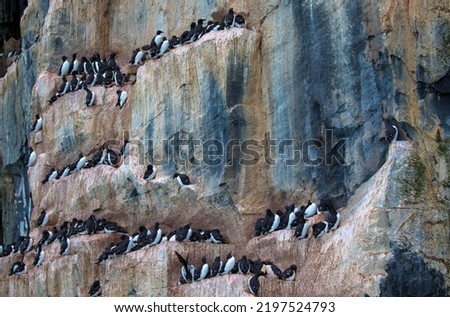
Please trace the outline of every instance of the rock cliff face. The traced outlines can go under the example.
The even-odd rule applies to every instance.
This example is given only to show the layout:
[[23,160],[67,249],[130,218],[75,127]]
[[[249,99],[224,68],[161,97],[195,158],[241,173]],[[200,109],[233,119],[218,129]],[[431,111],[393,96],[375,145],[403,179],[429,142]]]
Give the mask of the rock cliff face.
[[[22,55],[0,81],[1,100],[2,235],[5,245],[28,233],[37,244],[43,230],[35,224],[42,208],[49,214],[48,229],[75,218],[86,219],[91,215],[115,221],[133,234],[142,223],[150,227],[158,220],[164,233],[190,222],[194,228],[219,228],[227,243],[220,245],[179,242],[168,242],[111,259],[100,265],[93,264],[110,242],[119,240],[117,233],[73,237],[70,255],[59,256],[59,242],[45,247],[46,259],[40,268],[33,267],[34,250],[26,254],[27,275],[7,277],[10,266],[23,256],[0,257],[0,296],[86,296],[92,281],[101,280],[104,296],[246,296],[248,276],[238,274],[205,279],[200,288],[192,284],[177,286],[181,268],[174,251],[188,256],[197,268],[203,255],[210,261],[231,251],[237,259],[245,254],[252,258],[270,259],[283,269],[294,263],[298,269],[295,283],[261,277],[260,296],[445,296],[449,294],[450,276],[450,186],[448,173],[450,124],[450,53],[443,50],[450,40],[450,8],[435,0],[417,4],[403,1],[185,1],[82,1],[30,0],[21,21]],[[159,28],[169,36],[182,33],[197,18],[222,19],[230,6],[246,18],[247,29],[235,28],[205,35],[198,41],[178,48],[138,68],[134,83],[116,87],[92,87],[97,99],[94,107],[85,107],[85,91],[71,92],[50,105],[46,102],[55,92],[61,80],[57,74],[62,55],[91,56],[95,51],[105,56],[118,51],[117,61],[125,73],[134,69],[126,65],[134,48],[147,44]],[[330,197],[342,216],[340,228],[321,237],[294,241],[291,230],[282,230],[260,237],[253,237],[255,220],[263,216],[265,208],[282,209],[293,201],[297,206]],[[107,140],[119,149],[126,137],[132,142],[132,153],[116,168],[103,164],[42,185],[42,181],[52,166],[59,169],[75,161],[80,153],[92,155]],[[384,140],[383,119],[391,119],[400,129],[399,140],[389,144]],[[180,189],[172,176],[175,171],[189,174],[193,185]],[[23,162],[30,144],[38,155],[36,164],[28,169]],[[41,132],[30,132],[30,123],[38,112],[45,120]],[[148,183],[142,179],[148,162],[156,165],[157,177]],[[115,106],[118,88],[128,92],[128,100],[122,110]]]

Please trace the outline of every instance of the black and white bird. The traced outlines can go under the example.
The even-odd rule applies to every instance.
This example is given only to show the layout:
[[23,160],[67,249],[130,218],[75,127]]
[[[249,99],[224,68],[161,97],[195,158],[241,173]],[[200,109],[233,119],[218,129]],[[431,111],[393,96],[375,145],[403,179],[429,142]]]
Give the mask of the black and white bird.
[[156,34],[151,41],[150,46],[151,47],[155,47],[159,48],[163,40],[163,35],[162,35],[164,32],[160,30],[157,30]]
[[113,75],[115,85],[119,86],[122,85],[122,84],[124,80],[124,76],[120,70],[120,67],[118,66],[116,66],[114,70],[114,77]]
[[59,69],[59,71],[58,75],[60,76],[64,76],[68,75],[70,66],[70,62],[68,61],[66,56],[62,56],[62,61],[63,61]]
[[27,167],[30,167],[35,163],[37,156],[36,152],[30,147],[29,150],[30,152],[27,163]]
[[340,213],[339,213],[334,209],[330,209],[328,213],[327,220],[327,221],[329,224],[329,226],[328,231],[332,230],[333,231],[335,230],[339,227],[341,218]]
[[244,274],[244,275],[248,273],[250,269],[250,265],[249,263],[246,255],[243,255],[239,261],[238,262],[238,271],[240,274]]
[[309,204],[304,213],[304,218],[309,218],[317,214],[317,204],[315,203],[311,203],[309,200]]
[[101,295],[101,286],[100,281],[96,280],[92,285],[90,288],[89,292],[89,296],[92,297],[97,297]]
[[76,164],[75,170],[78,171],[82,169],[85,166],[87,159],[86,155],[85,157],[81,152],[79,155],[79,158]]
[[269,209],[266,209],[266,214],[262,223],[262,233],[263,235],[267,233],[268,233],[272,226],[274,219],[274,215],[271,209],[267,208]]
[[60,97],[64,95],[69,92],[70,88],[70,84],[67,80],[65,76],[62,77],[63,82],[60,85],[56,94],[56,97]]
[[176,178],[180,186],[179,189],[186,186],[191,185],[191,183],[189,177],[187,175],[178,173],[176,173],[173,175],[173,179],[175,179]]
[[248,281],[248,285],[250,293],[256,296],[257,296],[258,292],[260,288],[260,284],[259,279],[260,276],[266,276],[266,273],[261,271],[251,277]]
[[17,261],[15,262],[14,262],[10,270],[9,276],[14,275],[21,275],[26,273],[26,268],[25,263],[24,263],[21,261]]
[[224,243],[224,239],[219,229],[214,229],[210,230],[210,236],[209,238],[212,243],[216,244],[220,244]]
[[270,233],[276,230],[279,226],[281,219],[282,213],[279,209],[274,215],[273,221],[270,228],[268,232]]
[[223,263],[220,258],[220,256],[216,256],[213,262],[210,266],[210,276],[213,277],[217,275],[222,271]]
[[188,262],[188,255],[187,255],[185,260],[176,250],[175,253],[179,261],[182,265],[181,270],[181,276],[185,283],[190,283],[194,278],[194,276],[195,272],[192,272],[191,267]]
[[385,139],[388,143],[391,143],[397,141],[398,137],[399,131],[396,125],[391,124],[387,124],[386,130]]
[[130,151],[131,144],[129,140],[127,139],[125,139],[120,152],[122,157],[125,158],[129,155]]
[[44,210],[41,210],[41,213],[37,220],[37,222],[38,226],[42,227],[46,225],[48,221],[48,213],[47,215],[46,210],[42,209]]
[[43,181],[42,180],[42,184],[44,184],[52,180],[56,179],[58,175],[58,171],[54,168],[52,168],[46,175]]
[[38,244],[37,248],[37,252],[34,259],[33,264],[36,268],[37,267],[41,266],[45,258],[45,253],[42,249],[42,245],[40,244]]
[[159,51],[157,55],[157,57],[161,57],[169,50],[170,44],[169,40],[165,37],[163,37],[162,40],[161,46],[159,47]]
[[188,224],[184,226],[180,226],[177,231],[176,234],[175,240],[180,242],[182,241],[186,242],[191,240],[190,239],[192,235],[192,231],[191,224]]
[[282,274],[282,275],[281,279],[287,281],[295,281],[297,266],[293,264],[294,265],[289,266]]
[[69,70],[70,72],[70,74],[78,74],[79,68],[80,63],[79,62],[77,58],[77,54],[75,52],[72,56],[72,59]]
[[69,254],[70,250],[70,239],[66,236],[64,236],[60,241],[60,252],[59,254],[64,256]]
[[29,236],[28,235],[24,237],[23,237],[22,241],[19,246],[19,252],[22,254],[24,254],[30,251],[32,247],[33,243],[33,239]]
[[127,100],[128,94],[126,91],[118,90],[117,91],[118,99],[116,105],[120,107],[120,110],[123,107]]
[[157,244],[161,242],[162,236],[162,231],[159,227],[159,222],[156,222],[150,236],[150,246],[156,245]]
[[239,14],[236,14],[234,18],[234,22],[233,26],[238,28],[242,28],[245,27],[245,20],[243,16]]
[[74,92],[78,90],[79,85],[79,81],[76,75],[77,74],[72,74],[72,78],[70,82],[70,90]]
[[303,239],[307,237],[309,226],[308,222],[302,217],[299,220],[299,222],[296,227],[294,234],[295,239],[296,238]]
[[225,275],[231,273],[231,271],[234,267],[236,262],[235,259],[235,257],[231,255],[231,251],[230,253],[228,253],[226,262],[225,263],[223,266],[223,272],[220,274]]
[[196,277],[196,279],[197,281],[202,280],[208,277],[209,273],[209,266],[206,260],[206,258],[207,257],[203,256],[201,261],[203,262],[201,264],[197,271],[198,273],[198,277]]
[[226,28],[230,28],[234,26],[235,16],[233,9],[234,8],[230,8],[228,11],[228,12],[224,19],[224,23]]
[[144,177],[143,177],[145,181],[149,181],[155,178],[156,174],[156,170],[154,168],[152,164],[148,164],[147,167],[147,168],[144,174]]
[[328,222],[324,221],[323,221],[313,224],[312,228],[313,230],[313,234],[315,238],[323,236],[324,234],[328,232],[329,225]]
[[33,132],[37,132],[41,130],[43,126],[43,121],[42,116],[41,118],[39,114],[36,114],[35,118],[36,118],[34,123],[33,124],[31,129]]
[[86,92],[86,96],[85,105],[88,107],[90,107],[94,105],[95,101],[95,93],[93,92],[87,88],[87,85],[84,85],[83,88]]
[[280,268],[279,270],[279,267],[270,261],[266,261],[263,266],[262,271],[264,271],[269,276],[276,277],[280,279],[281,279],[282,275],[282,272]]
[[88,234],[93,234],[96,232],[97,224],[96,220],[94,215],[92,215],[85,221],[84,226],[85,232]]

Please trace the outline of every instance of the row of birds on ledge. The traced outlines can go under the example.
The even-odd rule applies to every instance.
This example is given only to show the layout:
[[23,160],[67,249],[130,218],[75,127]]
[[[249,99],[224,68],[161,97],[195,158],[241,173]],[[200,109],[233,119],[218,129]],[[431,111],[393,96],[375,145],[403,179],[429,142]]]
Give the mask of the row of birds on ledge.
[[225,243],[224,239],[219,229],[210,229],[212,230],[199,229],[193,230],[190,224],[181,226],[177,229],[165,234],[160,227],[159,222],[156,222],[152,230],[144,226],[139,226],[139,231],[131,235],[122,235],[118,243],[111,242],[98,258],[95,264],[99,264],[109,259],[119,255],[126,254],[130,252],[148,248],[165,242],[186,242],[209,243],[220,244]]
[[[124,160],[130,153],[130,147],[131,145],[128,139],[125,139],[123,145],[122,145],[119,153],[109,148],[104,144],[96,150],[91,159],[81,153],[80,153],[77,161],[69,164],[59,170],[54,167],[53,166],[42,181],[42,184],[68,176],[82,169],[92,168],[98,165],[108,165],[114,167],[118,167],[121,159]],[[187,175],[175,172],[172,179],[176,179],[180,186],[179,188],[186,186],[191,185],[191,181]],[[152,164],[148,164],[145,172],[143,178],[146,181],[150,181],[156,177],[156,170]],[[26,162],[26,167],[32,167],[35,163],[38,156],[31,146],[29,149],[30,153]],[[42,118],[37,118],[33,126],[35,130],[40,131],[42,128]]]
[[[72,60],[70,63],[67,56],[62,56],[62,63],[60,66],[58,75],[62,77],[62,81],[56,93],[47,102],[51,104],[64,95],[71,91],[73,92],[82,89],[86,91],[86,97],[85,106],[90,107],[95,104],[95,93],[88,88],[97,85],[102,85],[106,87],[117,86],[130,82],[130,75],[124,75],[116,61],[117,52],[112,52],[108,59],[102,59],[99,53],[95,53],[90,59],[84,56],[81,59],[81,63],[77,58],[77,53],[72,53]],[[156,34],[148,44],[133,50],[129,63],[131,65],[142,65],[148,59],[156,59],[161,57],[169,51],[182,45],[192,43],[200,38],[205,34],[235,27],[241,28],[245,26],[245,20],[242,15],[234,13],[231,7],[223,22],[213,21],[209,21],[204,25],[206,19],[198,19],[197,23],[192,21],[189,30],[184,31],[179,37],[174,34],[170,40],[165,37],[163,31],[157,30]],[[127,91],[117,90],[118,99],[117,104],[121,109],[127,100]],[[72,76],[70,82],[65,76]],[[80,79],[77,75],[81,75]]]
[[294,204],[285,207],[285,211],[283,212],[279,210],[273,213],[271,209],[266,209],[265,217],[257,219],[255,226],[255,236],[259,236],[268,234],[278,230],[288,229],[289,230],[295,227],[294,238],[303,239],[308,237],[309,225],[309,219],[316,215],[321,215],[321,220],[312,225],[312,233],[315,238],[320,237],[332,230],[336,230],[340,223],[341,217],[329,199],[325,199],[318,204],[308,201],[307,206],[301,206],[299,210]]
[[250,274],[254,274],[248,281],[248,288],[251,293],[256,296],[260,287],[259,278],[261,276],[272,276],[281,280],[288,281],[295,281],[297,266],[293,264],[283,271],[271,261],[249,260],[245,254],[237,262],[235,257],[231,253],[228,253],[225,261],[221,260],[220,256],[216,256],[214,260],[211,264],[208,264],[205,256],[202,257],[200,266],[197,268],[192,264],[189,263],[189,255],[185,258],[176,251],[174,251],[179,261],[182,265],[181,270],[181,275],[178,281],[178,285],[199,281],[217,276],[231,274],[241,274],[245,275]]

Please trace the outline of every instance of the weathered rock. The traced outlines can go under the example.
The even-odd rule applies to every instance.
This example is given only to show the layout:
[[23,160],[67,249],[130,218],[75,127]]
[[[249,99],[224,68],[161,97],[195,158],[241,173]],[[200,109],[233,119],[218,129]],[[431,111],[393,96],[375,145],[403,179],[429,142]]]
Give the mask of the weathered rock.
[[[119,63],[124,70],[133,49],[148,43],[158,28],[167,35],[180,34],[198,17],[222,18],[230,4],[223,1],[199,1],[182,3],[144,2],[137,6],[119,0],[87,3],[31,0],[21,21],[23,55],[0,82],[2,135],[0,159],[6,177],[3,197],[13,197],[2,205],[11,210],[2,224],[4,241],[9,243],[32,228],[30,234],[38,240],[41,231],[34,226],[42,207],[50,214],[49,227],[73,218],[86,219],[92,214],[118,222],[132,233],[143,223],[150,227],[158,220],[165,232],[191,222],[194,228],[220,228],[229,245],[165,244],[112,259],[99,266],[92,264],[110,240],[103,235],[76,238],[76,253],[60,259],[52,245],[54,261],[28,273],[30,283],[19,276],[0,278],[0,294],[23,296],[84,296],[94,280],[101,279],[105,296],[242,296],[249,276],[225,276],[199,282],[206,287],[176,286],[181,270],[173,251],[188,254],[196,266],[204,254],[211,261],[216,254],[224,257],[229,251],[272,260],[283,269],[294,263],[299,267],[298,280],[290,283],[261,277],[261,296],[347,296],[448,295],[450,261],[448,200],[450,196],[448,165],[449,159],[448,62],[439,52],[450,22],[449,8],[440,4],[406,4],[390,0],[380,2],[234,1],[231,6],[246,16],[248,29],[231,29],[207,35],[192,44],[182,46],[134,70],[136,82],[119,87],[94,87],[96,106],[85,108],[85,91],[70,92],[49,106],[47,102],[62,81],[56,74],[63,55],[91,56],[97,50],[103,57],[117,50]],[[341,228],[322,237],[293,241],[288,230],[253,239],[254,224],[266,208],[281,209],[294,201],[298,206],[327,197],[332,198],[342,215]],[[132,153],[118,168],[102,165],[41,185],[44,175],[53,167],[59,169],[77,160],[79,153],[91,155],[107,140],[117,151],[126,137],[132,142]],[[382,118],[395,118],[401,130],[399,141],[389,145],[382,137]],[[23,159],[30,144],[39,155],[35,166],[25,170]],[[172,175],[176,171],[188,174],[194,184],[180,190]],[[29,132],[30,122],[37,112],[44,118],[44,128],[37,134]],[[156,179],[147,183],[141,178],[149,162],[157,167]],[[117,89],[128,91],[128,101],[122,109],[116,107]],[[410,260],[421,268],[416,276],[404,263]],[[13,259],[1,259],[0,264],[8,269]],[[211,157],[201,147],[212,144]],[[407,277],[424,287],[412,287]],[[24,262],[31,265],[32,255],[27,255]],[[232,285],[227,289],[219,288],[224,282]]]

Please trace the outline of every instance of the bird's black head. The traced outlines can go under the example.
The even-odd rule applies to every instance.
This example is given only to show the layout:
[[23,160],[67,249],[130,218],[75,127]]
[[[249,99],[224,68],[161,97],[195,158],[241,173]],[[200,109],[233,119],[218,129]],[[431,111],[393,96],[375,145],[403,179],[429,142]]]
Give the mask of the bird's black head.
[[74,60],[77,56],[77,53],[73,53],[72,55]]
[[122,90],[117,90],[116,92],[120,97],[120,95],[122,92]]
[[159,30],[157,30],[156,34],[159,35],[165,32],[162,32],[164,31]]
[[173,179],[179,176],[180,174],[176,172],[175,174],[174,172]]
[[62,60],[65,61],[67,60],[67,56],[62,56]]
[[198,19],[198,25],[202,25],[204,23],[205,19]]

